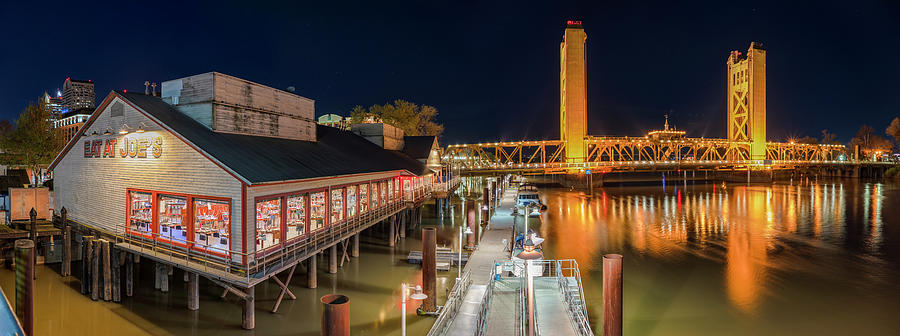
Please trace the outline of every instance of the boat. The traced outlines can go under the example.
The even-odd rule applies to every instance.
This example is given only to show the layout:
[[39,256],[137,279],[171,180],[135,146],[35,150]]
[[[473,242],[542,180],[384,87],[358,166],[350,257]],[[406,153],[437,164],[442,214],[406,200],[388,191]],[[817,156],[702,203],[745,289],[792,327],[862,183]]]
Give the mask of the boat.
[[[546,209],[546,206],[542,204],[538,191],[538,189],[536,185],[528,183],[519,184],[516,201],[516,208],[528,211],[527,215],[531,217],[536,217],[540,216],[542,211]],[[524,214],[524,211],[518,211],[516,212]]]

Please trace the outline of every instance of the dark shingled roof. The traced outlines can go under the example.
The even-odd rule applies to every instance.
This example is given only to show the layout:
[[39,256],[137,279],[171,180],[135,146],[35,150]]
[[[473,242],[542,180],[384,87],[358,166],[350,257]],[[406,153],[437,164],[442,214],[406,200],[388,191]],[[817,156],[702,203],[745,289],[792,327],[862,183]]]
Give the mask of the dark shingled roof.
[[136,93],[127,93],[116,91],[118,95],[134,104],[216,159],[229,168],[252,183],[272,182],[385,171],[404,170],[417,175],[424,175],[427,171],[424,164],[398,151],[386,150],[353,133],[330,127],[318,125],[316,130],[318,142],[314,142],[214,132],[205,126],[178,111],[172,106],[164,102],[160,98]]
[[435,136],[404,136],[404,145],[403,152],[412,158],[424,160],[428,158],[433,145],[435,141]]

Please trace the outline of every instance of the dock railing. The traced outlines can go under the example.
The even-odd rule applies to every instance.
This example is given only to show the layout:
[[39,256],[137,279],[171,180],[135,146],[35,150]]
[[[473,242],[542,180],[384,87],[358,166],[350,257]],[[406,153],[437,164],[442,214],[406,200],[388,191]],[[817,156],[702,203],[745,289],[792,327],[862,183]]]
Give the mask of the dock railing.
[[[235,239],[231,241],[230,250],[186,240],[176,239],[153,232],[126,232],[126,225],[117,225],[114,235],[117,245],[148,257],[195,271],[209,278],[241,286],[250,286],[284,270],[300,261],[348,238],[354,234],[385,219],[407,207],[410,203],[397,198],[382,203],[377,207],[336,224],[310,233],[303,237],[266,251],[248,253],[234,250]],[[256,239],[249,239],[249,244]],[[241,237],[236,234],[231,237]]]
[[494,284],[497,274],[498,267],[495,265],[492,269],[486,290],[481,300],[481,304],[476,321],[476,336],[482,336],[486,335],[486,330],[488,319],[490,312],[489,310],[493,294]]
[[446,333],[464,300],[472,281],[470,278],[470,272],[466,271],[462,276],[453,286],[445,304],[441,310],[437,319],[427,335],[430,336],[437,336]]

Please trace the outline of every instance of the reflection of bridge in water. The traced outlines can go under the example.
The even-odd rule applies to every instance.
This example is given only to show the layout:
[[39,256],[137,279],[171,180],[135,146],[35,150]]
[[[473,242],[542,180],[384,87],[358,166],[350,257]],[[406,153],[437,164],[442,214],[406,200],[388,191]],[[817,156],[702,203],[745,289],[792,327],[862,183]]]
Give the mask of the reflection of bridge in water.
[[669,128],[667,120],[664,128],[638,137],[589,136],[586,131],[586,77],[584,47],[586,35],[579,21],[570,21],[566,29],[560,52],[561,61],[560,84],[560,140],[494,142],[451,145],[443,152],[444,162],[454,165],[462,171],[472,173],[517,172],[536,174],[570,174],[592,170],[596,172],[690,169],[719,169],[736,170],[818,168],[830,171],[829,175],[852,176],[860,173],[848,171],[875,162],[860,162],[842,145],[766,141],[766,51],[760,43],[751,43],[746,55],[736,51],[731,52],[727,61],[727,139],[683,137],[686,132]]

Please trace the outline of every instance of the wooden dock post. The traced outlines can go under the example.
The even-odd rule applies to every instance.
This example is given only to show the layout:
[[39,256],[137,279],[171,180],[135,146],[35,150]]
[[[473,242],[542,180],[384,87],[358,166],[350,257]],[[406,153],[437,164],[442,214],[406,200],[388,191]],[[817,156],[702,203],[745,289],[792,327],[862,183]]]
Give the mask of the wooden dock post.
[[110,252],[111,245],[109,241],[105,240],[101,240],[102,255],[103,279],[103,301],[111,301],[112,297],[111,289],[111,267]]
[[199,275],[194,272],[185,272],[188,276],[187,301],[187,306],[188,310],[194,311],[199,309]]
[[360,257],[359,256],[359,247],[360,233],[357,233],[352,236],[352,243],[350,256],[356,258]]
[[133,274],[134,262],[133,253],[126,253],[125,274],[125,293],[127,297],[131,297],[133,294],[133,280],[134,276]]
[[90,292],[91,284],[91,274],[92,264],[91,259],[93,252],[93,248],[92,244],[93,236],[82,236],[82,268],[81,289],[81,293],[86,295]]
[[[37,225],[36,218],[37,214],[36,209],[32,208],[29,214],[30,218],[30,238],[35,246],[37,246],[38,240],[37,229]],[[33,275],[33,279],[37,279],[36,264],[36,259],[37,253],[35,253],[35,258],[32,258]]]
[[170,280],[169,278],[170,274],[170,266],[165,264],[160,264],[160,290],[165,293],[169,292]]
[[387,222],[388,222],[389,228],[389,246],[394,248],[395,244],[395,237],[396,233],[395,232],[396,228],[395,226],[396,218],[395,216],[391,216]]
[[321,335],[326,336],[350,336],[350,315],[349,298],[343,295],[337,294],[329,294],[324,296],[320,300],[323,306],[321,325]]
[[622,261],[622,255],[616,254],[607,254],[602,257],[603,263],[603,279],[602,283],[603,287],[603,336],[622,336],[622,272],[623,268]]
[[422,310],[428,312],[436,312],[436,229],[433,227],[427,227],[422,229],[422,249],[423,253],[422,262],[422,285],[424,293],[428,297],[423,301]]
[[252,286],[245,289],[246,296],[244,299],[242,309],[242,328],[249,330],[255,328],[255,288],[256,287]]
[[307,258],[307,287],[311,289],[317,288],[317,254],[313,254]]
[[336,243],[330,247],[328,252],[329,262],[328,273],[333,274],[337,273],[338,264],[337,263],[337,256],[338,252],[337,247],[337,243]]
[[64,206],[60,211],[61,219],[63,227],[63,258],[62,262],[61,271],[63,277],[70,276],[71,274],[72,249],[71,246],[71,228],[68,222],[67,215],[67,210]]
[[[404,215],[404,217],[401,221],[399,225],[399,237],[401,238],[406,238],[407,222],[411,220],[411,216],[408,216]],[[408,213],[413,210],[406,209],[408,210],[404,210],[404,214]]]
[[467,235],[467,239],[466,248],[470,250],[474,249],[476,241],[478,234],[478,226],[476,222],[476,205],[474,200],[465,203],[466,218],[466,222],[469,229],[474,233]]
[[92,253],[91,262],[92,266],[91,275],[91,300],[97,301],[100,297],[100,289],[101,291],[100,283],[101,279],[100,275],[101,255],[102,246],[101,248],[101,240],[92,240]]
[[34,241],[27,239],[20,239],[15,241],[16,294],[15,301],[16,302],[15,311],[26,335],[33,336],[33,323],[34,273],[35,245]]
[[112,301],[114,302],[121,302],[121,260],[122,262],[121,252],[116,250],[113,243],[111,241],[110,245],[111,263],[112,267],[111,271]]
[[156,262],[154,264],[154,289],[158,290],[161,289],[161,284],[162,280],[161,279],[161,275],[162,271],[161,270],[160,263]]

